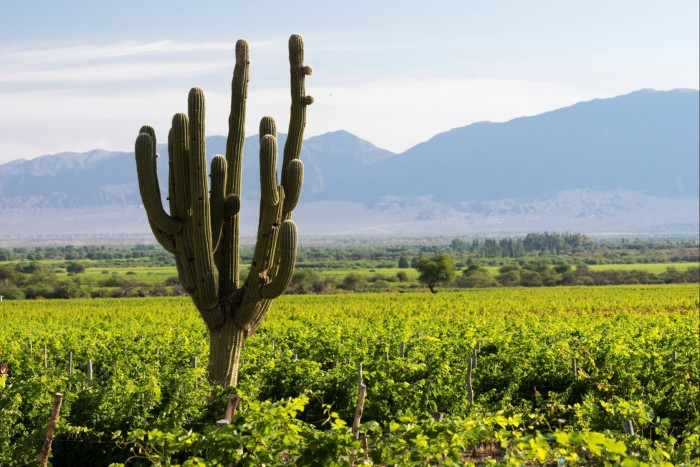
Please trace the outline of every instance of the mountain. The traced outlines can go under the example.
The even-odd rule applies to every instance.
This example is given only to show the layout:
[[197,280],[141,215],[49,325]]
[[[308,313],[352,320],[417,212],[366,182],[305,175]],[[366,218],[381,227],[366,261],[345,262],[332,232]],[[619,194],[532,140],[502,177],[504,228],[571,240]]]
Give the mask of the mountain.
[[[295,216],[305,234],[454,234],[472,232],[514,232],[550,230],[593,232],[698,231],[700,97],[697,90],[641,91],[613,98],[593,100],[534,116],[524,117],[501,123],[481,122],[444,132],[399,154],[381,149],[343,130],[306,139],[301,157],[305,165],[304,189]],[[0,164],[0,236],[110,232],[116,234],[147,232],[148,228],[138,192],[133,153],[96,150],[85,153],[65,153]],[[243,169],[243,231],[252,236],[256,220],[245,214],[256,212],[259,195],[258,136],[246,138]],[[226,137],[207,137],[208,157],[225,152]],[[158,145],[161,187],[167,179],[167,146]],[[287,138],[280,134],[280,148]]]
[[561,191],[587,188],[595,190],[626,189],[661,196],[698,196],[698,136],[699,120],[698,91],[677,90],[666,92],[643,90],[615,98],[594,100],[531,117],[518,118],[505,123],[482,122],[442,133],[408,150],[399,157],[384,161],[375,167],[378,174],[393,174],[394,183],[386,185],[373,178],[374,195],[422,196],[431,195],[437,200],[450,203],[456,200],[490,200],[506,198],[526,199],[553,195]]

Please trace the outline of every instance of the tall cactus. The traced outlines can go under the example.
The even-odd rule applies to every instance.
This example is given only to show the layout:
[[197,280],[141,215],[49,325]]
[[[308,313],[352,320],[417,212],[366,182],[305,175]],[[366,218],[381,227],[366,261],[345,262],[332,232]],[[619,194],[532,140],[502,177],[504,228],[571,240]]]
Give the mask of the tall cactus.
[[257,241],[250,271],[244,282],[240,281],[240,223],[241,177],[249,61],[248,44],[243,40],[237,41],[226,156],[215,156],[210,165],[211,186],[207,182],[205,135],[205,97],[202,89],[194,88],[189,93],[187,114],[179,113],[174,116],[168,138],[169,168],[169,214],[163,209],[156,169],[156,137],[153,127],[143,125],[136,140],[135,152],[140,192],[152,231],[160,244],[175,256],[180,282],[191,296],[210,332],[209,376],[214,383],[236,386],[241,352],[246,340],[259,326],[274,299],[284,292],[291,280],[296,259],[297,231],[291,217],[300,195],[303,177],[303,163],[299,160],[306,117],[306,106],[313,102],[313,97],[305,95],[305,76],[311,74],[311,68],[303,64],[303,42],[300,36],[294,35],[289,38],[289,55],[291,79],[291,111],[288,136],[284,149],[281,182],[277,178],[277,142],[275,122],[271,117],[264,117],[260,123],[260,172],[261,194]]

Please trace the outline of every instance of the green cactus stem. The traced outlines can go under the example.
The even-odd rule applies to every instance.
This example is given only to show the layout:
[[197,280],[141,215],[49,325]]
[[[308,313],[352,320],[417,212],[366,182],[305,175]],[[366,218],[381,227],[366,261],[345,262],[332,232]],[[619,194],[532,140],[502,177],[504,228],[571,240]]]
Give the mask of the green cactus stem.
[[290,283],[295,266],[297,246],[297,228],[291,217],[300,195],[303,178],[303,165],[300,158],[307,108],[314,100],[305,94],[305,76],[311,75],[311,68],[303,64],[303,40],[295,34],[289,40],[292,101],[288,137],[284,148],[281,181],[277,173],[278,148],[275,121],[265,116],[260,123],[260,173],[261,193],[257,239],[250,271],[243,282],[240,278],[240,221],[241,177],[249,60],[248,44],[243,40],[237,41],[226,155],[213,157],[208,177],[206,164],[205,115],[206,108],[204,91],[195,87],[189,93],[188,112],[174,115],[168,137],[169,170],[168,187],[169,213],[163,207],[156,167],[156,136],[153,127],[143,126],[136,139],[135,152],[140,192],[150,225],[155,237],[164,248],[175,256],[180,281],[191,297],[210,333],[209,377],[215,383],[233,386],[237,384],[240,356],[245,340],[258,328],[274,299],[283,293]]

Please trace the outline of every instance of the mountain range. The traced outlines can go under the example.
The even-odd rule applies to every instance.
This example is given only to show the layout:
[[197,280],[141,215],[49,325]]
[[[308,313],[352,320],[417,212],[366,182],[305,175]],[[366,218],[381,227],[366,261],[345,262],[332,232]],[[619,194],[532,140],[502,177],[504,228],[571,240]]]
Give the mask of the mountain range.
[[[305,139],[301,157],[306,169],[301,201],[295,213],[302,235],[453,235],[477,233],[515,233],[550,230],[592,233],[697,232],[699,223],[699,94],[697,90],[642,90],[618,97],[588,101],[534,116],[517,118],[503,123],[481,122],[446,131],[397,155],[341,130]],[[84,234],[137,234],[149,232],[138,190],[133,153],[96,150],[85,153],[64,153],[14,161],[0,166],[0,237]],[[258,137],[246,138],[243,171],[243,232],[253,236],[259,195]],[[208,156],[225,152],[225,136],[207,137]],[[167,180],[167,146],[158,145],[160,180]]]

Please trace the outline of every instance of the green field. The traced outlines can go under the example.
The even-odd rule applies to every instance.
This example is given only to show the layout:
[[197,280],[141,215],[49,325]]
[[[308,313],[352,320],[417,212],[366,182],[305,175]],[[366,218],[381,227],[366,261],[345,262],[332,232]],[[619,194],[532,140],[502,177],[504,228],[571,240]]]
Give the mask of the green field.
[[[123,462],[135,453],[151,462],[178,464],[194,457],[220,459],[223,464],[258,465],[262,463],[314,465],[309,459],[347,461],[352,451],[369,462],[385,465],[425,465],[441,461],[462,465],[492,458],[495,463],[552,463],[563,457],[569,464],[643,461],[655,466],[665,459],[677,465],[698,457],[700,408],[698,287],[694,285],[478,289],[444,294],[421,293],[284,296],[277,300],[264,324],[245,347],[238,391],[245,397],[230,430],[216,430],[213,422],[223,415],[227,397],[205,380],[208,341],[207,332],[188,298],[3,301],[0,305],[0,362],[9,363],[9,373],[0,384],[0,465],[24,465],[34,461],[54,392],[66,394],[54,447],[54,465],[76,464],[77,459]],[[357,366],[361,361],[368,393],[361,428],[368,447],[356,444],[349,432],[357,401]],[[468,402],[465,374],[476,347],[479,361],[472,373],[473,403]],[[638,434],[632,437],[623,434],[619,416],[631,420]],[[94,381],[87,381],[86,360],[93,361]],[[572,357],[577,359],[577,372],[572,374]],[[70,354],[73,362],[72,375],[68,371]]]
[[[175,266],[127,267],[91,267],[89,259],[80,262],[86,266],[85,272],[80,275],[89,280],[100,281],[112,274],[116,274],[129,276],[135,280],[149,284],[161,284],[167,279],[178,276]],[[362,269],[336,269],[316,270],[322,278],[330,278],[341,280],[349,274],[358,274],[365,277],[380,275],[388,277],[395,277],[398,272],[405,272],[409,280],[414,281],[418,279],[418,271],[412,268],[364,268]],[[691,267],[697,267],[699,263],[691,262],[681,262],[679,263],[651,263],[592,265],[588,269],[595,271],[622,271],[637,270],[657,274],[664,272],[669,267],[684,270]],[[498,274],[499,267],[492,266],[484,268],[494,277]],[[64,270],[60,275],[68,276]]]

